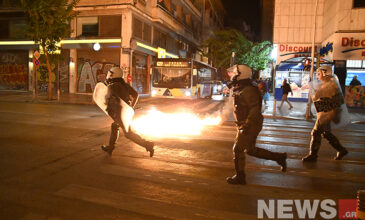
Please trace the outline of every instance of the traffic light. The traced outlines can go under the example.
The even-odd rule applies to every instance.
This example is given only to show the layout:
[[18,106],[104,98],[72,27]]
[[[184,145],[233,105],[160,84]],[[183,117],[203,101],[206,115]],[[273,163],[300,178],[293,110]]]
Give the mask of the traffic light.
[[310,64],[310,60],[309,59],[305,59],[304,66],[309,66]]
[[310,69],[310,60],[309,59],[305,59],[304,64],[304,71],[309,71]]

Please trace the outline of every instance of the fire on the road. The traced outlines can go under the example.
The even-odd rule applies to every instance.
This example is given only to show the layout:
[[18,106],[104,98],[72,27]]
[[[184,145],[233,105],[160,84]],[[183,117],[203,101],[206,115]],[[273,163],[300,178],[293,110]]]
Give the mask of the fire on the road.
[[140,117],[135,119],[132,123],[132,127],[139,133],[147,136],[154,137],[162,138],[167,137],[181,137],[195,135],[200,135],[202,131],[205,126],[209,126],[218,125],[221,121],[221,116],[213,117],[207,117],[201,118],[197,116],[192,113],[181,112],[173,113],[164,113],[154,109],[147,112],[148,113]]

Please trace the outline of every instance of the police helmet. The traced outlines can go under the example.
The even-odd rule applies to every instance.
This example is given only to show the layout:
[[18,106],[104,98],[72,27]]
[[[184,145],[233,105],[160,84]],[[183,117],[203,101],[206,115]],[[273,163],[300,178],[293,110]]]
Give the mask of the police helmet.
[[118,67],[113,67],[108,71],[106,79],[112,79],[119,78],[123,78],[123,74],[122,70]]
[[231,82],[235,78],[236,81],[247,79],[251,79],[252,75],[252,70],[249,66],[245,65],[235,65],[227,69],[227,71],[232,73],[230,75],[231,77]]
[[331,66],[322,66],[318,68],[317,71],[317,72],[321,73],[323,77],[328,77],[333,76],[332,70]]

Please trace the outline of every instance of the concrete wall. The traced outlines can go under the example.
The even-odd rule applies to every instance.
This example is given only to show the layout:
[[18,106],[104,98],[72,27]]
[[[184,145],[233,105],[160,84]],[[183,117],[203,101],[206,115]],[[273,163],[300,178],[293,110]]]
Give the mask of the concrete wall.
[[[274,30],[274,35],[273,39],[274,43],[284,43],[303,44],[307,44],[312,42],[312,34],[314,14],[315,4],[315,0],[276,0],[275,5]],[[317,19],[316,37],[314,41],[319,44],[322,40],[323,18],[323,14],[324,0],[318,0]]]
[[324,6],[324,15],[323,40],[327,38],[331,35],[336,32],[357,32],[365,30],[365,8],[359,8],[353,9],[353,0],[326,0]]
[[[276,0],[275,5],[274,28],[274,35],[273,39],[274,43],[295,43],[300,44],[307,43],[311,43],[312,39],[312,33],[314,14],[315,0]],[[331,36],[333,33],[340,32],[357,32],[365,30],[365,8],[353,9],[353,0],[318,0],[317,17],[317,23],[315,43],[320,43]]]

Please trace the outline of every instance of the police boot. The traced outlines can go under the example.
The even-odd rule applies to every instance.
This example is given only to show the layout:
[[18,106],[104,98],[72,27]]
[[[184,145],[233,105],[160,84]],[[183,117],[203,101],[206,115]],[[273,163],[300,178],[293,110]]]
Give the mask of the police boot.
[[147,150],[150,154],[150,157],[153,157],[154,153],[154,143],[149,141],[146,141],[146,143],[144,147],[146,148],[146,152]]
[[302,161],[305,162],[313,162],[317,161],[318,153],[321,142],[321,136],[318,131],[313,131],[312,134],[312,138],[310,144],[310,150],[309,154],[302,158]]
[[113,151],[115,147],[115,144],[119,136],[119,126],[114,121],[111,126],[111,132],[109,141],[109,145],[105,145],[101,146],[101,149],[109,154],[109,156],[111,156]]
[[334,160],[341,160],[344,156],[348,154],[348,151],[343,147],[339,141],[333,134],[329,132],[325,132],[324,135],[325,138],[329,141],[330,145],[338,151],[336,157],[334,157]]
[[287,153],[278,153],[278,155],[276,161],[281,167],[281,171],[284,172],[286,172],[287,166],[286,160],[287,158]]
[[257,147],[250,147],[246,152],[251,156],[252,156],[263,159],[276,161],[281,167],[281,171],[285,172],[286,170],[286,161],[287,155],[286,153],[282,153],[272,152],[266,149],[261,148]]
[[115,148],[114,145],[104,145],[100,147],[102,148],[101,149],[109,154],[109,156],[111,156],[114,149]]
[[[235,158],[234,160],[236,173],[235,175],[231,177],[227,177],[226,179],[227,183],[232,184],[237,184],[246,185],[245,173],[242,166],[242,168],[239,167],[239,160]],[[244,161],[243,162],[244,164]]]

